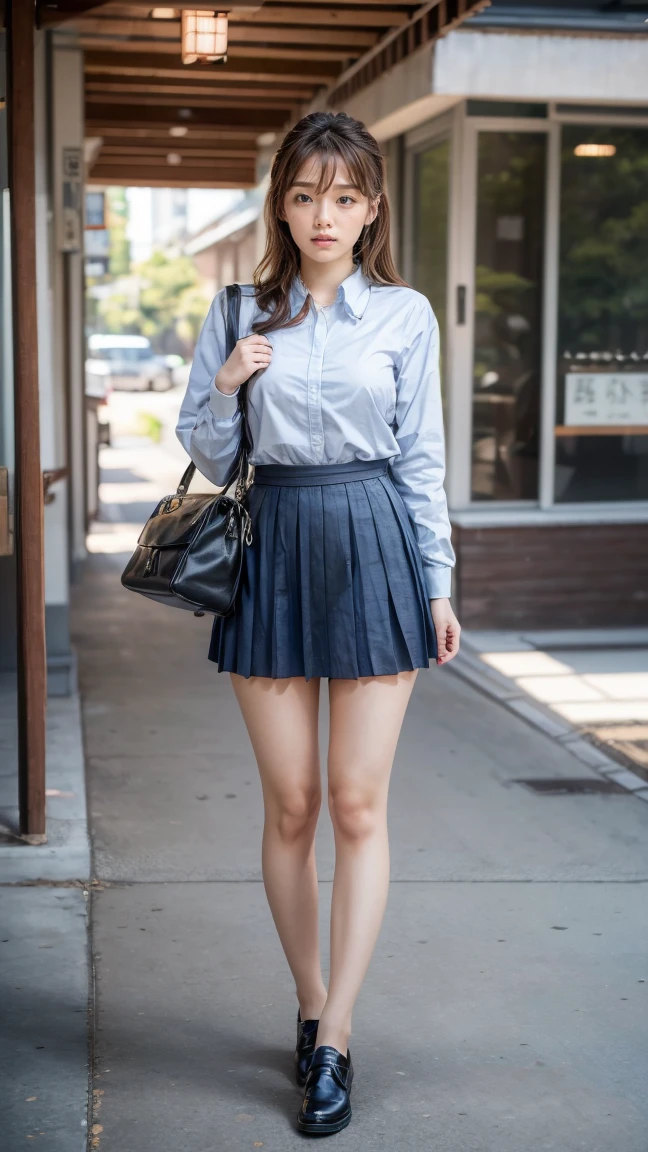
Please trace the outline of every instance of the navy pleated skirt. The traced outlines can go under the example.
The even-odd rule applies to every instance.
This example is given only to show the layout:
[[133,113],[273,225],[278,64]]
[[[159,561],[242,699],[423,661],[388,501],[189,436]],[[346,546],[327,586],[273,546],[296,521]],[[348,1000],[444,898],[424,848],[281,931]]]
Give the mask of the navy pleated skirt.
[[219,669],[249,676],[356,678],[428,667],[430,658],[437,658],[437,644],[414,526],[390,475],[388,459],[321,465],[257,465],[247,497],[254,542],[245,548],[243,570],[234,610],[227,616],[214,618],[208,657]]

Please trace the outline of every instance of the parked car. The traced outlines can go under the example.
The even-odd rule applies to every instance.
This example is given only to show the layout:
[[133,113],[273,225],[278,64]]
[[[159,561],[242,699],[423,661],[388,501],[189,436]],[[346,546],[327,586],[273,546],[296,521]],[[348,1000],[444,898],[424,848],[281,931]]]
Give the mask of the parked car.
[[148,390],[165,391],[173,386],[172,374],[163,357],[154,354],[149,339],[143,336],[125,335],[92,334],[88,340],[89,359],[86,363],[86,373],[93,370],[92,362],[99,361],[109,365],[112,385],[113,389],[144,391]]
[[110,366],[107,362],[100,360],[87,360],[85,376],[85,395],[89,398],[93,408],[96,412],[98,444],[111,445],[111,436],[109,418],[109,401],[112,385]]

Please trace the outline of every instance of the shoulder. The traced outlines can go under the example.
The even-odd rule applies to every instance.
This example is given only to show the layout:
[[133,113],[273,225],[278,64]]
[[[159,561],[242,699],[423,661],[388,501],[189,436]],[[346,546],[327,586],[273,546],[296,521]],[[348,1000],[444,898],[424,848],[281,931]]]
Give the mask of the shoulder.
[[[256,317],[259,311],[256,305],[256,292],[254,284],[241,283],[239,286],[241,290],[240,311],[240,327],[249,326]],[[223,286],[215,295],[210,306],[210,311],[213,315],[218,316],[224,321],[227,309],[227,286]]]
[[373,284],[371,289],[372,297],[377,301],[382,311],[391,316],[397,315],[400,321],[409,326],[428,328],[433,329],[439,327],[431,304],[427,296],[408,285],[377,285]]

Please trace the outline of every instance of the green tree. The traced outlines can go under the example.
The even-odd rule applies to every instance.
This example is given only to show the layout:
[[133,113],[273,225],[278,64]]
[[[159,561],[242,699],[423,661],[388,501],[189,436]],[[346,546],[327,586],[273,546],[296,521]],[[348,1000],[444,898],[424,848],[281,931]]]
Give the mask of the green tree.
[[157,249],[149,259],[133,266],[132,274],[140,282],[137,303],[127,291],[118,291],[101,302],[100,311],[105,329],[112,333],[133,333],[148,336],[157,352],[174,351],[178,340],[188,353],[192,353],[210,302],[202,286],[194,265],[188,257],[169,255]]
[[109,271],[113,276],[126,275],[130,270],[130,244],[127,238],[126,233],[128,214],[125,187],[109,187],[106,192],[107,214],[107,224],[110,235],[110,258]]

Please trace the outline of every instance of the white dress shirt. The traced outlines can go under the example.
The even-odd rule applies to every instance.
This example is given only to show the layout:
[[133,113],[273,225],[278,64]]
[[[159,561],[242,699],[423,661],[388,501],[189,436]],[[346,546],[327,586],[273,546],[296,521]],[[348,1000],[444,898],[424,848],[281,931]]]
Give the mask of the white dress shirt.
[[[249,424],[253,443],[250,464],[320,464],[390,458],[389,471],[414,524],[424,568],[428,597],[450,596],[451,571],[455,561],[444,487],[445,453],[439,374],[439,327],[427,297],[410,287],[372,284],[358,265],[340,286],[334,303],[317,309],[313,302],[305,319],[297,327],[276,329],[267,335],[273,348],[271,364],[250,376],[247,395]],[[215,376],[226,358],[225,319],[226,298],[224,288],[214,298],[200,334],[175,433],[200,472],[218,486],[223,484],[237,454],[242,427],[237,392],[227,395],[216,387]],[[252,285],[242,285],[239,337],[250,336],[253,322],[260,317]],[[301,309],[307,291],[300,277],[295,277],[290,290],[292,317]]]

